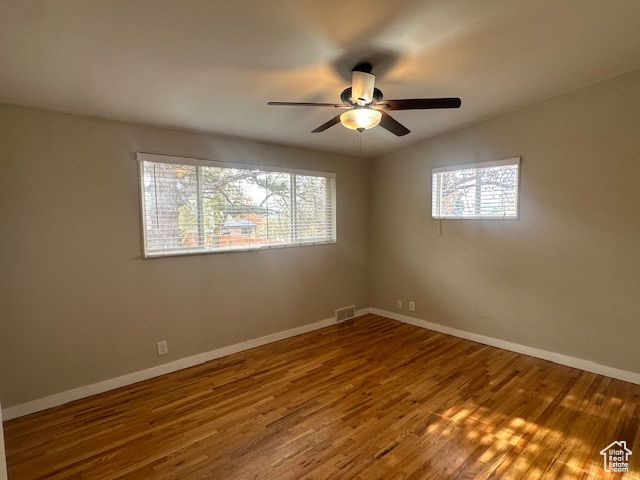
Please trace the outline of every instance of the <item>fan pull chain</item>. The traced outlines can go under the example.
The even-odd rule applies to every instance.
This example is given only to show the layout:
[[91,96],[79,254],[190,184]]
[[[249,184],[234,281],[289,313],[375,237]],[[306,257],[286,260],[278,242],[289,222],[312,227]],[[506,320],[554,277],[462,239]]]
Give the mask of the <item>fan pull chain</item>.
[[362,153],[362,131],[358,131],[358,138],[357,142],[358,154],[361,155]]

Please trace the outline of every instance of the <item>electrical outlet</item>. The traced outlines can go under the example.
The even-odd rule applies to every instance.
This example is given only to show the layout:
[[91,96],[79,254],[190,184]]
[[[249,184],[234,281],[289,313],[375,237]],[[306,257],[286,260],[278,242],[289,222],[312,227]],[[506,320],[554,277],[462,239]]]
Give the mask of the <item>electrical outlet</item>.
[[415,303],[414,301],[410,301],[408,302],[409,310],[413,312],[415,311]]
[[403,301],[401,300],[397,300],[397,307],[398,309],[402,309],[403,307]]
[[160,356],[168,354],[168,344],[166,340],[164,341],[157,342],[157,355]]

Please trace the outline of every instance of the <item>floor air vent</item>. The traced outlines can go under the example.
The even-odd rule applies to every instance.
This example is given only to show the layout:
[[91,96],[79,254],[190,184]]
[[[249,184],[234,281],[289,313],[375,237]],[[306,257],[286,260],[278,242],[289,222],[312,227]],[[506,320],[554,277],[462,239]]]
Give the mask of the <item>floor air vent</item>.
[[338,322],[342,322],[344,321],[355,317],[355,305],[351,305],[353,306],[350,306],[335,310],[335,315],[337,323]]

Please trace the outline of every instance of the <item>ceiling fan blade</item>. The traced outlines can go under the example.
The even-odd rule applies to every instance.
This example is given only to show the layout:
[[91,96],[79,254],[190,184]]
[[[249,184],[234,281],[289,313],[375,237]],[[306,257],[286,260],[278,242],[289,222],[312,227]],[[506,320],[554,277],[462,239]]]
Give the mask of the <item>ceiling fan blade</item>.
[[336,124],[340,123],[340,115],[338,115],[333,118],[315,129],[310,132],[313,133],[319,133],[324,131]]
[[268,102],[268,105],[289,106],[315,106],[322,107],[345,108],[349,108],[349,106],[343,104],[323,103],[316,103],[294,102]]
[[433,109],[458,108],[461,106],[461,102],[460,98],[424,98],[420,99],[407,99],[389,100],[385,99],[374,105],[374,108],[388,110],[400,110],[423,109]]
[[397,136],[403,136],[409,133],[411,131],[398,122],[392,117],[384,111],[381,111],[382,114],[382,118],[379,125]]
[[354,102],[360,105],[366,105],[372,102],[373,98],[375,78],[375,75],[362,71],[352,70],[352,98]]

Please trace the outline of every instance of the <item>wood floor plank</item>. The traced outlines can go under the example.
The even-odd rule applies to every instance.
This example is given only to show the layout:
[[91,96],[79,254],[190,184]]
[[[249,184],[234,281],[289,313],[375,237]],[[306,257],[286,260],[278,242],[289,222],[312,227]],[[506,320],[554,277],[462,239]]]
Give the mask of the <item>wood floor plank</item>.
[[[499,479],[640,479],[640,386],[403,324],[375,315],[367,315],[351,321],[247,351],[5,423],[8,470],[10,480],[61,479],[137,480],[276,479]],[[622,439],[633,450],[628,474],[604,473],[600,449]]]

